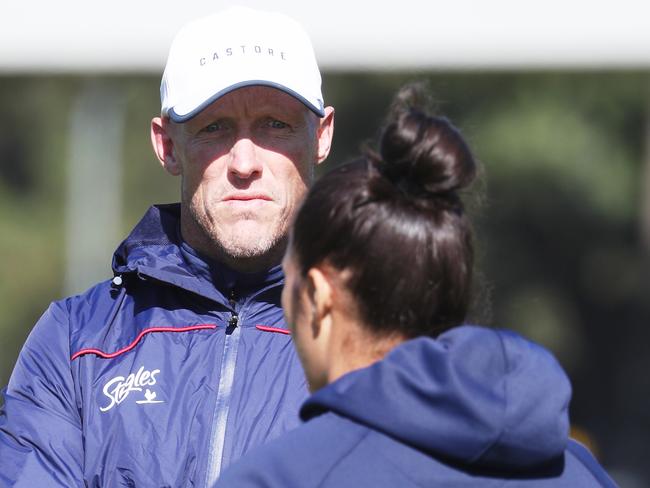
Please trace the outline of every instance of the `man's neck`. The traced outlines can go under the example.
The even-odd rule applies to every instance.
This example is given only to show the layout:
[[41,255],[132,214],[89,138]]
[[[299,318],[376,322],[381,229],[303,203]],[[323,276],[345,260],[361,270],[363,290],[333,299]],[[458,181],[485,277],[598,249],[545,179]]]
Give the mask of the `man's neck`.
[[[280,249],[275,248],[263,255],[250,257],[234,257],[224,252],[215,252],[213,255],[205,254],[219,262],[236,271],[243,273],[255,273],[267,270],[281,263],[284,252],[285,245]],[[214,249],[218,244],[211,244],[210,248]],[[204,253],[203,249],[198,251]]]
[[271,249],[264,254],[252,256],[234,256],[226,251],[220,243],[216,242],[203,232],[195,229],[189,229],[181,223],[181,237],[187,244],[199,254],[222,264],[235,271],[242,273],[255,273],[267,270],[280,264],[284,255],[287,243],[287,238],[283,239],[279,242]]

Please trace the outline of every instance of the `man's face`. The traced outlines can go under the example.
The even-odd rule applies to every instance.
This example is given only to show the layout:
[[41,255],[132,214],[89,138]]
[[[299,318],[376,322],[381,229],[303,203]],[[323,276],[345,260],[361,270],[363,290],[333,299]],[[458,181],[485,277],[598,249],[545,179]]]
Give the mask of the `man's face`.
[[180,124],[161,120],[161,125],[171,144],[161,162],[170,173],[181,175],[182,231],[184,239],[200,251],[238,268],[248,261],[255,267],[266,258],[276,262],[262,262],[261,266],[279,263],[285,245],[288,229],[294,214],[312,180],[315,165],[326,157],[331,139],[331,130],[324,131],[323,124],[331,124],[332,108],[324,119],[320,119],[294,98],[274,88],[257,86],[238,89],[222,97],[187,122]]

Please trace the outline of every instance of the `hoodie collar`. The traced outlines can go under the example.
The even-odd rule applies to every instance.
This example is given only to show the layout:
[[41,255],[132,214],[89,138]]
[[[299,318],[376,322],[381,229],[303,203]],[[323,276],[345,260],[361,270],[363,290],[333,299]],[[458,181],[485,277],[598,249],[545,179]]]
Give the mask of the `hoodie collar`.
[[115,274],[137,273],[140,277],[151,278],[180,287],[224,304],[228,302],[226,295],[232,292],[241,297],[269,286],[282,284],[283,278],[282,270],[280,264],[266,271],[254,273],[242,273],[201,255],[182,239],[180,231],[180,204],[152,205],[130,234],[119,246],[113,256],[113,270]]
[[562,454],[568,441],[568,408],[571,392],[569,381],[554,357],[547,351],[513,333],[470,326],[453,328],[436,339],[422,337],[405,342],[390,352],[384,359],[366,368],[354,371],[318,391],[301,408],[302,420],[330,411],[381,432],[430,455],[448,459],[481,468],[521,470],[549,462]]
[[190,246],[185,241],[181,241],[179,248],[181,253],[188,267],[194,275],[203,277],[206,281],[212,282],[215,287],[221,290],[232,290],[240,292],[244,292],[248,290],[256,290],[281,281],[283,277],[281,265],[277,265],[267,270],[251,273],[244,273],[236,271],[219,262],[201,254]]

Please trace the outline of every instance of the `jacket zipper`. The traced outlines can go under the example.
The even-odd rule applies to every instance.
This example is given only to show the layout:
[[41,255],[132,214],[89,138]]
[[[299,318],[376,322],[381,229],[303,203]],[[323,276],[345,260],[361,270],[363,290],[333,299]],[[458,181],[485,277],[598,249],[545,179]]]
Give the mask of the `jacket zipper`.
[[215,484],[221,472],[224,450],[227,424],[237,356],[239,342],[241,331],[241,317],[236,310],[236,299],[232,290],[229,297],[229,303],[233,311],[227,325],[217,395],[213,416],[211,440],[210,444],[206,482],[206,487],[210,488]]
[[244,311],[251,302],[260,295],[278,286],[282,286],[282,283],[276,283],[260,290],[245,299],[238,311],[237,306],[237,300],[232,289],[228,298],[231,314],[227,326],[218,388],[210,440],[208,463],[205,487],[212,488],[218,479],[222,469],[227,423],[236,364],[238,347],[240,340],[241,328],[244,318]]

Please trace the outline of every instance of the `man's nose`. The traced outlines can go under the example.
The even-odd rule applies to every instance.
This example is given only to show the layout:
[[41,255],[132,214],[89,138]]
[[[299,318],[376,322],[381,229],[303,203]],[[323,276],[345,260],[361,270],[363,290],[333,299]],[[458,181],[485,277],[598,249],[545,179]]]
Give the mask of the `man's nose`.
[[230,151],[229,166],[228,170],[230,174],[240,179],[248,179],[261,173],[262,169],[261,163],[258,159],[258,154],[257,147],[253,141],[249,138],[242,137],[235,142]]

